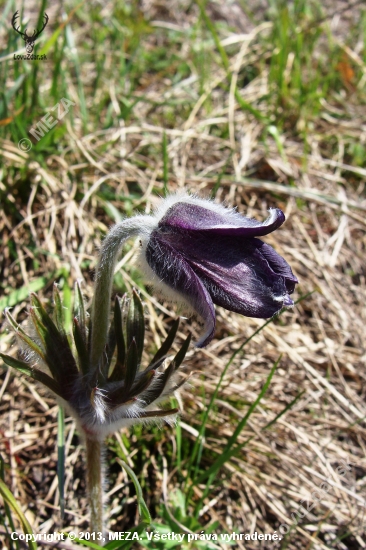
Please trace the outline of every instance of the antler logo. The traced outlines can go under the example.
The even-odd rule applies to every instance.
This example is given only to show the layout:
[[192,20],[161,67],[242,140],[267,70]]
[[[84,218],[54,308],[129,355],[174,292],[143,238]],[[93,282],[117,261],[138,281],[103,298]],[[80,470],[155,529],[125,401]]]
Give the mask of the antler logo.
[[34,48],[34,44],[36,40],[43,31],[47,24],[49,19],[48,15],[44,12],[44,22],[42,28],[39,30],[35,30],[31,36],[27,35],[27,27],[24,32],[20,32],[20,24],[18,28],[16,26],[16,21],[19,16],[19,11],[16,11],[12,19],[12,25],[15,31],[22,37],[25,42],[25,45],[27,53],[30,54],[32,53]]

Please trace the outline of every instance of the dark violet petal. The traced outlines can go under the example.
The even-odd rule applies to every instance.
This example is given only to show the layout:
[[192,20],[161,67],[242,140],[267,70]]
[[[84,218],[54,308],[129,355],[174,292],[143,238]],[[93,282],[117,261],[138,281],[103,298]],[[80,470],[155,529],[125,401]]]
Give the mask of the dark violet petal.
[[169,208],[159,223],[159,227],[165,227],[189,230],[201,230],[210,229],[215,226],[225,224],[225,217],[210,209],[198,205],[185,202],[178,202]]
[[177,202],[168,208],[151,235],[146,251],[147,262],[162,282],[184,299],[206,322],[206,333],[198,345],[204,346],[212,339],[215,322],[214,303],[228,309],[249,317],[270,318],[285,306],[294,305],[290,297],[298,281],[287,262],[270,246],[255,237],[270,233],[282,225],[286,218],[280,209],[271,209],[269,217],[263,222],[248,218],[208,202],[206,207],[203,200],[192,198]]
[[263,242],[258,239],[255,239],[258,253],[267,261],[270,268],[273,272],[284,277],[287,290],[290,294],[294,291],[295,286],[298,282],[298,280],[293,273],[288,263],[268,244]]
[[297,284],[298,280],[293,273],[289,265],[273,248],[273,247],[262,241],[255,239],[256,245],[258,249],[263,256],[267,261],[273,271],[278,274],[281,275]]
[[[264,243],[258,239],[245,239],[237,237],[218,236],[214,239],[206,234],[197,234],[195,238],[186,234],[176,234],[169,237],[169,241],[184,258],[201,280],[209,292],[214,303],[227,309],[250,317],[267,318],[278,312],[288,300],[288,292],[286,275],[293,277],[292,272],[290,273],[280,259],[273,260],[277,254],[274,249],[271,258],[277,269],[285,274],[277,273],[273,267],[261,252]],[[266,248],[267,258],[270,253]],[[289,281],[292,285],[296,283]]]
[[151,235],[146,250],[146,260],[151,268],[162,282],[179,294],[184,302],[188,303],[199,316],[204,320],[205,326],[205,331],[204,335],[196,345],[200,347],[206,346],[210,342],[213,337],[216,323],[215,312],[212,300],[207,290],[195,273],[179,252],[172,247],[170,242],[165,240],[163,235],[159,235],[159,231],[154,231]]
[[159,228],[163,229],[175,229],[189,231],[197,231],[206,232],[213,235],[253,237],[266,235],[272,232],[283,224],[285,220],[283,212],[279,209],[271,209],[269,217],[263,222],[243,216],[229,214],[225,215],[210,209],[198,205],[185,202],[179,202],[170,207],[159,223]]
[[271,317],[283,307],[284,303],[288,296],[286,286],[283,278],[275,275],[269,276],[244,264],[239,264],[234,268],[230,268],[230,274],[223,268],[213,271],[202,265],[196,267],[196,271],[205,286],[209,292],[214,303],[226,309],[249,317],[260,318],[267,318]]

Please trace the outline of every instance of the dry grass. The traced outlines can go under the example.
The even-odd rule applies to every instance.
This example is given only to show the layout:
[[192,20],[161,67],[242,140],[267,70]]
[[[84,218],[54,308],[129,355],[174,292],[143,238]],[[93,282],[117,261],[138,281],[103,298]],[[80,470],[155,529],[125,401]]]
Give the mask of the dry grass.
[[[306,139],[311,146],[307,154],[291,127],[283,129],[280,146],[270,134],[263,142],[263,123],[237,105],[233,85],[228,93],[219,86],[227,74],[220,68],[200,92],[198,78],[172,86],[157,78],[146,83],[143,92],[151,103],[172,97],[182,102],[194,96],[196,102],[187,117],[166,128],[158,111],[150,114],[148,101],[135,104],[132,121],[102,131],[97,125],[86,135],[67,121],[66,147],[48,157],[45,168],[7,139],[1,142],[2,163],[11,176],[2,184],[23,220],[19,224],[5,211],[0,221],[0,230],[4,243],[15,243],[18,261],[10,261],[9,248],[3,247],[2,277],[6,284],[5,295],[41,276],[50,279],[39,294],[49,299],[55,271],[72,282],[83,278],[85,295],[90,299],[97,247],[114,218],[105,198],[99,192],[102,187],[126,200],[108,201],[124,213],[153,208],[163,190],[163,162],[160,150],[164,131],[167,137],[169,165],[169,191],[184,187],[208,196],[223,171],[216,197],[261,220],[272,205],[284,210],[287,220],[283,228],[265,239],[290,263],[300,282],[295,297],[314,292],[263,330],[232,363],[210,418],[205,443],[204,462],[221,452],[236,425],[260,391],[273,363],[282,356],[269,390],[240,436],[239,443],[251,438],[240,454],[227,463],[203,504],[199,518],[204,526],[218,520],[218,532],[278,531],[281,524],[291,525],[302,500],[312,502],[311,494],[325,481],[329,487],[298,527],[294,525],[286,541],[267,548],[365,548],[366,503],[365,388],[366,295],[365,264],[366,228],[365,168],[349,165],[343,135],[365,144],[365,106],[357,100],[356,90],[345,91],[343,105],[326,100]],[[60,528],[56,469],[57,409],[53,398],[24,378],[2,368],[0,394],[0,452],[5,459],[7,484],[25,511],[35,532],[51,532]],[[232,352],[263,323],[259,320],[244,318],[217,308],[217,336],[206,350],[192,351],[186,361],[186,371],[196,371],[190,386],[182,391],[182,433],[186,444],[193,439],[202,413]],[[174,429],[166,427],[160,432],[124,433],[131,441],[129,460],[147,481],[143,492],[153,514],[158,514],[160,500],[169,500],[185,472],[184,461],[179,472],[175,469],[176,449]],[[71,419],[66,423],[66,527],[86,529],[86,506],[82,448]],[[111,464],[111,530],[124,530],[136,522],[135,494],[115,459],[114,443],[110,443],[108,460]],[[234,73],[267,53],[256,36],[268,32],[268,22],[254,28],[244,21],[226,39],[239,46],[229,60]],[[173,307],[144,296],[150,317],[149,338],[157,343],[175,314]],[[190,25],[189,19],[152,1],[148,14],[153,28]],[[270,82],[266,68],[240,92],[245,100],[266,114],[266,105],[259,102]],[[267,430],[262,428],[301,392],[305,392],[295,405]],[[123,267],[124,286],[136,285],[136,273],[128,261]],[[16,352],[12,335],[4,329],[2,351]],[[12,315],[25,320],[26,300],[14,306]],[[181,336],[198,327],[185,320],[180,329]],[[366,69],[359,53],[350,51],[365,73]],[[344,476],[338,468],[344,460],[351,463]],[[239,548],[259,548],[253,540],[250,544],[237,542]],[[206,486],[197,486],[193,497],[198,500]],[[228,128],[224,138],[212,128]],[[210,97],[211,109],[205,108],[204,97]],[[70,97],[77,99],[75,88],[70,89]],[[117,119],[119,105],[114,103]],[[116,438],[124,447],[125,439]],[[24,192],[24,180],[30,187]]]

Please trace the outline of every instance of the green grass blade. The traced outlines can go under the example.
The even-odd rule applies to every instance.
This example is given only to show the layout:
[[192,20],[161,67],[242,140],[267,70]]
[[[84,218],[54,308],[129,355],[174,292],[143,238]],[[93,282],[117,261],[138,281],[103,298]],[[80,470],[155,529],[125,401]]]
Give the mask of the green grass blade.
[[268,423],[261,431],[268,429],[270,427],[276,423],[278,419],[284,415],[287,411],[293,407],[296,403],[306,392],[306,390],[302,390],[304,391],[299,392],[297,396],[279,413],[275,416],[275,418]]
[[[6,531],[6,535],[11,541],[10,536],[11,532],[17,531],[16,530],[12,515],[11,510],[7,502],[4,499],[4,506],[5,514],[8,520],[10,528],[10,531],[4,520],[5,518],[0,517],[1,521],[1,522],[4,526]],[[5,484],[4,475],[4,461],[0,453],[0,478]],[[16,548],[19,549],[19,541],[14,541],[15,543]],[[10,546],[11,550],[13,550],[13,546]]]
[[75,72],[75,76],[77,84],[79,104],[79,107],[82,121],[83,131],[87,133],[88,111],[87,104],[85,95],[84,86],[82,75],[81,64],[78,51],[78,46],[75,39],[75,35],[72,28],[72,24],[66,24],[65,29],[65,35],[66,43],[69,49],[69,55],[70,59],[69,61],[73,66]]
[[[221,375],[218,383],[207,407],[205,410],[198,437],[195,442],[188,467],[187,482],[191,477],[191,470],[193,466],[193,462],[196,460],[195,470],[198,471],[200,461],[200,457],[202,453],[203,444],[205,429],[208,419],[210,413],[228,369],[237,355],[242,351],[249,342],[276,318],[278,318],[287,308],[283,308],[276,317],[273,317],[264,322],[257,330],[252,333],[252,335],[243,342],[238,349],[233,352]],[[294,304],[297,304],[304,300],[316,291],[311,291],[300,297]]]
[[[221,44],[215,25],[210,18],[207,13],[205,9],[204,4],[202,0],[196,0],[200,11],[201,16],[205,23],[212,36],[222,61],[222,64],[227,73],[228,81],[230,82],[232,77],[230,69],[230,62],[225,50]],[[267,122],[267,118],[263,116],[261,112],[256,109],[241,97],[239,90],[235,86],[235,99],[239,104],[243,111],[248,111],[256,117],[259,121],[263,122]]]
[[229,439],[224,451],[223,455],[231,449],[233,445],[236,441],[242,430],[245,426],[249,418],[267,391],[278,365],[282,357],[282,354],[274,364],[264,384],[260,393],[257,398],[252,404],[249,408],[246,414],[239,423],[231,437]]
[[181,468],[182,447],[182,431],[180,418],[178,416],[176,423],[176,428],[175,432],[176,436],[177,456],[177,468],[179,472]]
[[[90,540],[81,539],[77,537],[76,537],[72,539],[72,549],[76,543],[84,547],[90,548],[94,550],[105,550],[105,547],[98,544],[97,543]],[[69,540],[68,535],[65,531],[64,536],[65,536],[65,540]],[[99,536],[97,533],[95,537]]]
[[69,23],[77,9],[81,7],[85,2],[87,0],[83,0],[69,12],[67,20],[63,22],[56,28],[54,32],[48,40],[44,43],[42,47],[37,53],[41,55],[43,54],[47,54],[53,46],[54,47],[60,34],[64,29],[65,26]]
[[168,190],[168,153],[167,138],[165,130],[163,133],[162,147],[163,159],[163,180],[164,186],[163,193],[164,191],[164,196],[167,196]]
[[[212,472],[205,483],[205,489],[199,501],[195,507],[196,511],[195,513],[195,517],[198,518],[202,505],[206,498],[211,488],[216,476],[217,472]],[[277,422],[278,419],[282,416],[290,409],[294,406],[294,405],[301,397],[307,390],[303,390],[287,405],[284,408],[281,412],[276,415],[276,417],[263,427],[260,431],[264,431]],[[254,435],[242,443],[234,448],[230,453],[229,459],[237,455],[254,437]]]
[[215,43],[217,49],[219,53],[224,67],[227,72],[229,71],[230,65],[229,59],[227,55],[225,50],[221,44],[220,39],[216,30],[214,23],[212,22],[205,9],[204,2],[201,0],[195,0],[199,8],[201,16],[204,22],[211,34]]
[[117,458],[118,463],[124,468],[132,480],[134,484],[137,496],[138,506],[138,510],[143,520],[147,524],[151,524],[151,518],[150,513],[146,504],[143,498],[142,490],[138,480],[135,474],[131,468],[121,459]]
[[[220,388],[228,370],[235,358],[251,340],[269,324],[273,321],[273,317],[264,323],[248,338],[243,342],[237,350],[236,349],[225,366],[218,383],[212,395],[208,406],[205,411],[198,437],[195,442],[188,469],[188,473],[187,480],[191,478],[191,470],[193,466],[193,462],[196,461],[195,470],[197,473],[199,465],[202,452],[205,430],[209,415],[216,399]],[[194,475],[192,479],[194,480]]]
[[[6,504],[15,512],[19,519],[23,530],[24,534],[29,535],[33,538],[33,532],[31,527],[29,523],[13,495],[6,485],[2,479],[0,479],[0,494]],[[28,548],[31,550],[37,550],[37,546],[35,542],[29,539],[28,544]]]
[[232,435],[229,439],[222,454],[217,458],[210,468],[201,474],[194,482],[195,485],[199,483],[211,476],[215,476],[224,463],[232,457],[236,453],[238,449],[232,447],[236,442],[242,430],[246,425],[248,420],[265,394],[270,384],[281,358],[280,356],[273,366],[256,400],[252,404],[245,415],[241,420]]

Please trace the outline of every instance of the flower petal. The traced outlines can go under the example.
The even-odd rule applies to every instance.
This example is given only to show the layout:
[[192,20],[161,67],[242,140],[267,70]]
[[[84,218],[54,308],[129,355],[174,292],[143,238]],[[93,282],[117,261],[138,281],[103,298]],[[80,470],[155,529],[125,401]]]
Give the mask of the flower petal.
[[[195,234],[195,239],[187,233],[182,232],[171,235],[165,235],[165,242],[169,239],[170,243],[185,259],[210,293],[213,302],[227,309],[249,317],[268,318],[275,314],[285,305],[292,305],[293,303],[288,294],[290,288],[294,286],[294,276],[284,260],[270,247],[258,239],[245,239],[234,236],[218,236],[214,239],[206,233]],[[262,256],[261,251],[263,246],[266,252]]]
[[248,237],[263,236],[272,232],[283,224],[285,220],[285,216],[281,210],[276,208],[270,210],[270,216],[263,222],[234,213],[228,210],[226,215],[202,206],[185,202],[178,202],[169,208],[167,212],[159,222],[159,228],[163,229],[172,229],[172,228],[189,231],[200,231],[207,232],[212,235],[243,236]]
[[258,239],[255,239],[257,243],[258,249],[260,253],[266,260],[272,271],[279,275],[285,276],[285,281],[287,290],[290,294],[295,290],[295,286],[299,281],[293,273],[289,264],[285,261],[283,257],[278,254],[271,246],[263,242]]
[[178,293],[180,300],[188,304],[204,321],[204,334],[197,344],[197,347],[204,347],[213,339],[216,321],[215,312],[212,300],[207,290],[198,277],[183,257],[158,231],[154,231],[151,235],[146,250],[146,260],[150,267],[166,286]]

